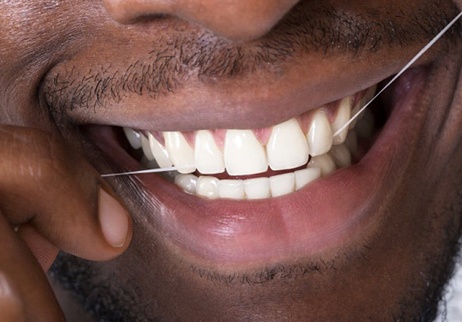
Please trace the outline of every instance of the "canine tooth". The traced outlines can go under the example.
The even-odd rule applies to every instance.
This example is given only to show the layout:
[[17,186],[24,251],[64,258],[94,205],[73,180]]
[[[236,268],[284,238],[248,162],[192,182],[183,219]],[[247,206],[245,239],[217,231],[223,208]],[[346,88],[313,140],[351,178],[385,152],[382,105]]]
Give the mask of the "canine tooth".
[[213,177],[206,176],[202,176],[198,178],[196,185],[196,193],[197,195],[211,199],[215,199],[218,198],[218,185],[219,181],[217,178]]
[[130,145],[133,149],[139,149],[142,147],[141,134],[141,133],[130,128],[124,127],[123,130],[128,141]]
[[201,130],[196,133],[195,142],[195,164],[199,172],[206,174],[212,174],[221,173],[225,171],[224,159],[223,158],[223,153],[217,146],[211,132],[206,130]]
[[288,174],[284,174],[273,176],[269,178],[270,184],[271,196],[276,197],[286,195],[294,191],[295,185],[295,177],[294,173],[286,173]]
[[[333,122],[331,126],[332,128],[332,133],[334,134],[348,122],[351,116],[351,112],[353,100],[352,96],[349,96],[343,99],[342,99],[338,108],[337,113]],[[348,131],[348,127],[341,132],[333,137],[333,145],[341,144],[345,141]]]
[[[352,116],[356,115],[357,112],[361,109],[375,96],[377,89],[377,85],[374,85],[369,88],[364,95],[356,105],[353,109],[351,113]],[[356,127],[357,122],[363,117],[364,113],[363,111],[350,125],[349,128],[350,130]]]
[[149,144],[151,152],[153,155],[159,167],[163,168],[166,167],[172,167],[172,162],[169,156],[167,149],[159,143],[151,133],[148,133]]
[[331,155],[327,154],[323,154],[325,155],[317,156],[312,158],[309,163],[308,168],[319,168],[321,171],[321,176],[324,177],[336,170],[336,167],[335,162]]
[[244,185],[242,180],[220,180],[218,183],[218,196],[221,198],[235,199],[240,200],[245,198]]
[[273,127],[271,136],[269,140],[266,148],[268,160],[268,163],[271,169],[276,170],[292,169],[308,163],[309,154],[307,141],[303,132],[297,120],[292,119]]
[[294,172],[295,178],[295,186],[296,190],[298,190],[304,187],[308,184],[317,179],[321,177],[321,170],[320,168],[316,168],[312,167],[314,168],[309,168],[297,171]]
[[244,186],[245,192],[247,199],[263,199],[268,198],[271,196],[269,178],[264,177],[262,178],[248,179],[244,181]]
[[176,175],[174,180],[175,184],[182,188],[185,191],[189,193],[194,194],[196,193],[196,189],[197,183],[198,178],[195,176],[191,174],[180,174]]
[[142,150],[147,160],[151,161],[155,160],[155,157],[151,149],[149,140],[146,136],[142,134],[141,136],[142,146]]
[[196,169],[194,165],[195,164],[194,157],[194,151],[189,145],[184,136],[179,132],[164,132],[164,136],[166,148],[174,166],[178,168],[178,172],[185,174],[194,172]]
[[309,131],[307,135],[307,139],[309,151],[311,156],[316,156],[324,154],[328,152],[331,148],[333,141],[332,129],[331,128],[330,123],[326,114],[324,110],[319,110],[315,112],[315,113],[311,122]]
[[333,146],[330,152],[335,162],[338,167],[343,168],[347,167],[351,165],[351,154],[349,150],[345,144],[340,144],[342,145]]
[[228,130],[226,134],[225,140],[224,155],[225,165],[228,173],[235,176],[240,175],[246,175],[266,172],[268,168],[268,165],[265,151],[263,147],[259,142],[252,131],[248,130]]

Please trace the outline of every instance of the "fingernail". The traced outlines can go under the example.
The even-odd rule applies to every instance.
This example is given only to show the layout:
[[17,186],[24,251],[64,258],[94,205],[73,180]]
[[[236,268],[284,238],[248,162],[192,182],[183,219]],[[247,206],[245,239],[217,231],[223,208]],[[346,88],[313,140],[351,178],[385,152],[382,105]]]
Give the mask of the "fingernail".
[[112,247],[119,248],[123,247],[126,241],[129,228],[129,218],[125,209],[121,206],[119,202],[103,189],[100,189],[99,196],[99,218],[101,229],[106,240]]

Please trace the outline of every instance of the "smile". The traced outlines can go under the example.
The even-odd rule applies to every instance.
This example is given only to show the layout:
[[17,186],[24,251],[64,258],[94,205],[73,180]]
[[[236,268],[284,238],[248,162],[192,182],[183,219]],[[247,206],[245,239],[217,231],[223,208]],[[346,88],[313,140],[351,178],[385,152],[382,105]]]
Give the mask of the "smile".
[[[376,229],[382,220],[376,197],[386,195],[382,189],[405,175],[408,167],[406,150],[409,143],[418,139],[415,134],[420,123],[415,111],[427,74],[427,67],[415,67],[404,74],[377,104],[360,120],[338,135],[333,134],[374,95],[381,85],[377,84],[316,108],[312,108],[275,125],[258,129],[235,129],[217,130],[205,129],[173,131],[150,130],[146,127],[131,127],[97,126],[88,132],[90,137],[120,168],[131,171],[147,168],[176,166],[178,170],[163,175],[143,174],[132,177],[147,201],[144,206],[152,207],[153,216],[146,216],[147,223],[167,237],[167,244],[186,256],[209,263],[227,263],[231,265],[248,265],[287,260],[307,256],[313,258],[327,251],[360,242]],[[416,122],[402,122],[411,119]]]
[[[130,128],[123,128],[128,141],[133,149],[143,151],[141,163],[148,168],[168,168],[174,166],[179,170],[175,173],[169,173],[166,177],[170,178],[185,192],[210,199],[261,199],[284,196],[302,188],[319,178],[328,176],[338,168],[345,168],[352,164],[352,156],[358,160],[358,136],[356,122],[342,132],[335,135],[347,121],[361,109],[374,95],[378,87],[374,86],[366,90],[311,111],[269,128],[254,130],[203,130],[192,132],[159,132],[137,131]],[[358,127],[361,139],[367,139],[372,136],[373,118],[369,112],[368,117],[362,119]]]

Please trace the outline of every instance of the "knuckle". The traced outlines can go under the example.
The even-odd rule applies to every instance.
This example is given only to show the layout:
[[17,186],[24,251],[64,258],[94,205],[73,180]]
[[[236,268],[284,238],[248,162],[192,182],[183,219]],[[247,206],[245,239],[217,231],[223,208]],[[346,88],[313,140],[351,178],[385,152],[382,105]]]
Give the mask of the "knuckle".
[[2,156],[2,161],[0,164],[0,170],[4,175],[3,183],[9,179],[13,181],[20,180],[23,178],[34,181],[49,180],[55,178],[58,173],[62,171],[62,162],[66,155],[64,150],[54,137],[42,131],[10,126],[0,126],[0,153]]

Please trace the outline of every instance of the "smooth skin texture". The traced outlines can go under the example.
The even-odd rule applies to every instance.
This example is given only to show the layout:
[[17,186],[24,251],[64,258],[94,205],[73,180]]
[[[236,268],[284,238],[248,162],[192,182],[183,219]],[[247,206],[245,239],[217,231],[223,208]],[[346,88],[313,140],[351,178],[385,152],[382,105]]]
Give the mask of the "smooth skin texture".
[[[363,89],[395,73],[462,8],[462,1],[439,0],[405,1],[372,0],[362,4],[352,0],[306,1],[249,0],[220,2],[213,0],[191,1],[108,0],[42,1],[9,0],[0,2],[0,211],[0,309],[10,321],[59,321],[65,318],[44,273],[62,250],[51,272],[66,288],[71,289],[96,319],[124,321],[249,320],[253,321],[430,320],[434,315],[443,287],[451,272],[461,230],[462,144],[462,40],[457,32],[450,34],[422,60],[428,73],[418,99],[419,111],[410,122],[419,125],[403,134],[409,141],[405,154],[394,159],[405,165],[405,175],[373,184],[378,188],[367,209],[378,219],[342,244],[314,256],[301,253],[289,258],[234,264],[199,258],[180,247],[173,247],[158,220],[171,207],[149,195],[135,179],[123,178],[103,182],[98,173],[113,171],[115,157],[101,152],[97,142],[104,131],[91,132],[90,124],[140,127],[156,130],[191,130],[203,128],[260,128],[297,111],[297,107],[269,104],[289,93],[301,100],[308,95],[310,109]],[[109,95],[102,90],[106,81],[125,84]],[[146,74],[146,66],[158,67],[159,74]]]

